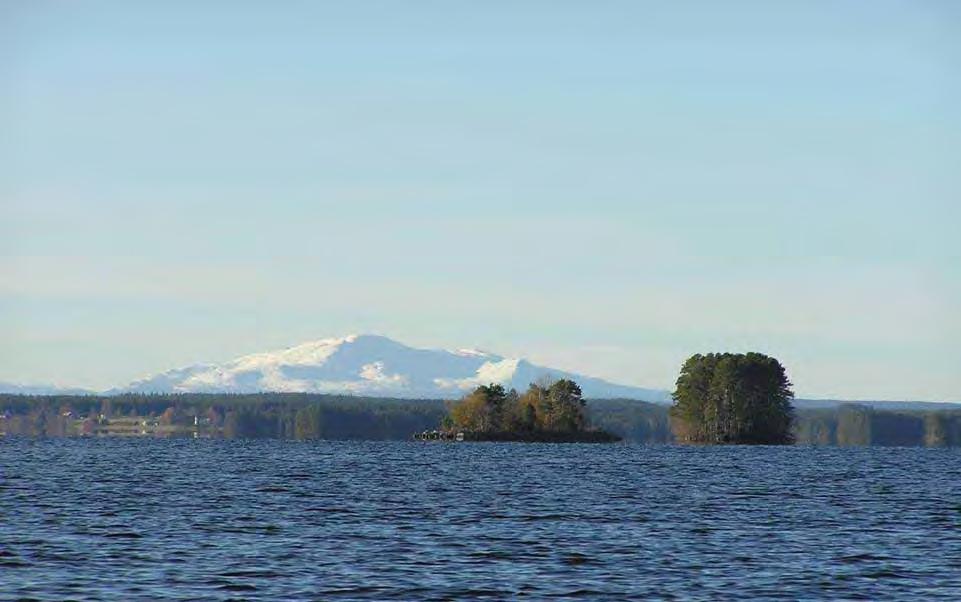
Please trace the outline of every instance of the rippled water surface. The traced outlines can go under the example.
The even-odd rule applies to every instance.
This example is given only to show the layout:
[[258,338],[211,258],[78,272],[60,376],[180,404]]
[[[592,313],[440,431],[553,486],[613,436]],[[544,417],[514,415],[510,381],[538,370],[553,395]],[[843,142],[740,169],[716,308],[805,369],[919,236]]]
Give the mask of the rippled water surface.
[[6,440],[0,440],[0,599],[425,599],[530,597],[728,599],[755,597],[961,600],[961,453],[955,450],[865,448],[844,449],[590,445],[186,441],[166,440]]

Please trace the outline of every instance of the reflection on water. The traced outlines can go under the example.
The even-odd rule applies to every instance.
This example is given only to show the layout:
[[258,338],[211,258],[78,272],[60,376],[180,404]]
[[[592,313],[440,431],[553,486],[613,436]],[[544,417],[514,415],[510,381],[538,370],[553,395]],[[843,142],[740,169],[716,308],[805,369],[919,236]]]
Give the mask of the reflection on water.
[[0,440],[0,598],[52,599],[424,599],[529,597],[731,599],[750,597],[961,599],[961,451],[897,448],[840,449],[595,445],[375,443],[303,443],[283,441],[73,440]]

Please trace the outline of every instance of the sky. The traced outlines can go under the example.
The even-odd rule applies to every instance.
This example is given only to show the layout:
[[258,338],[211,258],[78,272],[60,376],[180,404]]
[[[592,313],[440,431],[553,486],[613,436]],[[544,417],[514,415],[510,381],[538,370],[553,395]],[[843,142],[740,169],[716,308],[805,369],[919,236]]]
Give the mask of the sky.
[[163,370],[352,333],[379,333],[421,347],[474,347],[634,385],[671,388],[683,359],[697,352],[758,350],[782,360],[799,394],[818,398],[961,400],[961,7],[955,2],[426,2],[65,2],[0,1],[0,381],[108,388]]

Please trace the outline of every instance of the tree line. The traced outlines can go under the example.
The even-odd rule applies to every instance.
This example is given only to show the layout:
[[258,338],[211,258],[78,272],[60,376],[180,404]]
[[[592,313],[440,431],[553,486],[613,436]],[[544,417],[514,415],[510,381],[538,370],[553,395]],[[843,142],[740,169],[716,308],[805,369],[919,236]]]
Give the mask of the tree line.
[[[114,417],[142,416],[189,427],[195,415],[206,419],[222,438],[348,439],[406,440],[415,432],[436,427],[448,414],[450,405],[441,400],[405,400],[309,394],[272,393],[255,395],[216,394],[89,396],[42,396],[0,395],[0,431],[12,435],[59,437],[81,434],[69,428],[70,421],[97,419],[101,413]],[[862,405],[845,404],[838,407],[821,409],[796,409],[792,432],[796,444],[835,446],[910,446],[961,447],[961,408],[913,410],[881,410]],[[591,425],[635,443],[664,444],[676,442],[669,406],[627,399],[594,399],[585,405],[584,419]]]
[[259,394],[126,394],[114,396],[42,396],[0,395],[0,431],[9,435],[54,436],[84,435],[83,424],[126,420],[138,418],[172,427],[163,432],[187,435],[194,424],[201,424],[210,436],[233,438],[342,439],[406,440],[414,432],[435,426],[447,414],[442,400],[402,400],[387,398],[365,398],[337,395],[289,393],[263,393]]
[[900,446],[961,447],[961,409],[913,411],[909,410],[897,411],[878,410],[862,404],[844,404],[836,408],[799,411],[795,435],[799,444],[849,446]]

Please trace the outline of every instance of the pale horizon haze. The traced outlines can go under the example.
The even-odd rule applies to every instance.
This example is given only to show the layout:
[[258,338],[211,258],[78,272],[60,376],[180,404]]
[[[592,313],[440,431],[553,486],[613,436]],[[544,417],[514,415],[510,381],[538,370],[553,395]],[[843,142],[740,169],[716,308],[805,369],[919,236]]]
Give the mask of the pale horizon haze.
[[630,385],[671,389],[683,359],[700,351],[760,351],[783,362],[799,396],[848,399],[961,401],[961,4],[950,2],[260,2],[61,2],[10,0],[0,3],[0,381],[107,389],[153,373],[353,333],[378,333],[415,347],[483,349]]

